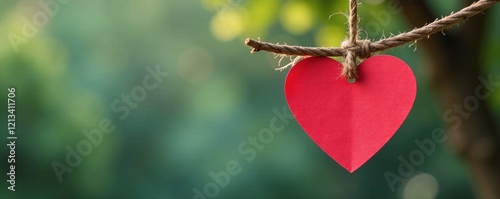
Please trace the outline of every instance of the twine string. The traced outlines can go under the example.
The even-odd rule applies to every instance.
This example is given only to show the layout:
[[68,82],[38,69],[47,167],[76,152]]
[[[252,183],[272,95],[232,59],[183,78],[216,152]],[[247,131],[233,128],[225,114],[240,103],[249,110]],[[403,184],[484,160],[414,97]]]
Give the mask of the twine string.
[[[360,47],[360,42],[358,42],[358,12],[357,10],[358,4],[357,0],[350,0],[350,9],[348,21],[349,25],[349,40],[344,41],[341,46],[344,49],[346,49],[344,65],[342,72],[342,76],[348,79],[354,79],[358,77],[356,67],[357,69],[357,60],[356,62],[357,57],[356,53],[354,49],[359,48],[363,49],[359,57],[364,56],[362,59],[368,58],[370,53],[369,50],[371,49],[364,47],[365,48]],[[366,41],[366,43],[370,41]]]
[[421,27],[408,32],[401,33],[391,37],[374,42],[367,40],[357,40],[358,33],[357,0],[350,0],[349,31],[349,40],[344,41],[341,47],[310,47],[283,45],[266,42],[257,41],[249,38],[245,39],[245,44],[252,47],[252,53],[257,52],[262,50],[278,54],[294,56],[321,56],[336,57],[341,56],[345,57],[343,75],[347,78],[358,77],[355,71],[356,65],[356,57],[363,59],[368,58],[372,53],[389,49],[422,39],[429,37],[431,35],[456,25],[478,14],[500,2],[500,0],[480,0],[464,8],[458,12],[454,13]]

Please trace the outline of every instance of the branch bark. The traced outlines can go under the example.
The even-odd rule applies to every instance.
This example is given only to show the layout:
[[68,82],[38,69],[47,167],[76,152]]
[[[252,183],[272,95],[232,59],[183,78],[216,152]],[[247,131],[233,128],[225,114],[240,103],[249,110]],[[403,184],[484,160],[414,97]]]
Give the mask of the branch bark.
[[[442,106],[446,109],[443,119],[450,123],[448,132],[452,148],[461,155],[469,168],[477,191],[477,197],[485,199],[500,199],[500,137],[492,115],[486,103],[483,99],[488,97],[478,96],[477,90],[488,93],[494,90],[485,90],[484,83],[478,79],[482,78],[488,80],[491,76],[480,77],[480,71],[482,67],[481,57],[482,41],[487,15],[479,15],[472,18],[455,32],[446,33],[446,36],[440,35],[435,35],[431,39],[419,42],[424,48],[425,55],[428,59],[428,63],[422,66],[433,86]],[[419,27],[430,21],[434,21],[434,16],[425,0],[401,0],[401,4],[404,8],[404,13],[408,21],[412,26]],[[474,0],[463,0],[467,5]],[[454,118],[449,116],[455,114]]]

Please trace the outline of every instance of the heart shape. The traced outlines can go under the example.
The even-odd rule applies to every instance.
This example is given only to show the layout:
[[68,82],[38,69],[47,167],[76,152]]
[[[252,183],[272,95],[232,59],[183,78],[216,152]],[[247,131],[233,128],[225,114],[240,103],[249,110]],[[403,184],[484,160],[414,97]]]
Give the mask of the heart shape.
[[318,146],[322,149],[332,158],[347,170],[352,173],[365,163],[388,142],[405,120],[411,109],[415,100],[417,87],[415,77],[410,67],[403,61],[395,57],[386,55],[381,55],[368,58],[358,66],[358,77],[354,83],[349,83],[345,78],[341,77],[342,64],[332,59],[325,57],[310,57],[299,62],[289,71],[285,83],[285,96],[291,111],[300,125]]

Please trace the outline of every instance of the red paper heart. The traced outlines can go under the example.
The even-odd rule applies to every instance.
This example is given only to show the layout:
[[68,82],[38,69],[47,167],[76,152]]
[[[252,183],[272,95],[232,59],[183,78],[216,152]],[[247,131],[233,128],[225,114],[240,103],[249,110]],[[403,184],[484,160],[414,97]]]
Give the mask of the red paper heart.
[[288,73],[285,84],[285,95],[291,111],[301,126],[312,139],[331,157],[351,173],[360,167],[385,145],[402,124],[412,107],[416,96],[416,81],[413,72],[405,62],[393,56],[382,55],[372,57],[361,63],[358,67],[358,77],[355,83],[349,83],[345,78],[341,77],[342,64],[332,59],[324,57],[313,57],[304,59],[295,65]]

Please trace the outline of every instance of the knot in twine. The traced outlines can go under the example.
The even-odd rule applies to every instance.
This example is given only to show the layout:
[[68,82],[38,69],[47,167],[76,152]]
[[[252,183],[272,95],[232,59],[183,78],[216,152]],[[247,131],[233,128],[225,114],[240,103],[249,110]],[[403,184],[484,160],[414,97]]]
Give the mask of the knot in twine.
[[365,59],[371,57],[372,53],[370,49],[371,40],[356,40],[355,44],[350,42],[351,41],[346,40],[341,43],[341,48],[345,50],[346,52],[344,56],[345,57],[344,64],[342,71],[342,76],[343,76],[348,79],[353,79],[358,77],[357,70],[356,71],[357,65],[357,63],[356,58],[359,57],[361,59]]
[[[342,48],[347,51],[344,56],[345,60],[344,61],[344,65],[342,71],[342,76],[348,79],[354,79],[358,77],[356,69],[357,67],[357,63],[356,59],[358,56],[363,59],[367,58],[371,55],[370,46],[370,41],[365,40],[361,41],[358,41],[358,13],[357,9],[358,5],[357,0],[350,0],[350,9],[348,21],[349,25],[349,39],[344,41],[342,44]],[[355,51],[360,49],[360,53],[358,55]]]
[[343,42],[341,48],[333,47],[310,47],[282,45],[248,39],[244,42],[249,46],[253,47],[252,53],[263,50],[279,54],[295,56],[320,56],[324,57],[341,56],[345,58],[342,76],[351,79],[358,77],[356,70],[356,58],[365,59],[369,57],[371,53],[381,51],[392,48],[422,39],[428,38],[433,34],[440,32],[448,28],[456,25],[478,14],[500,2],[500,0],[479,0],[464,8],[440,19],[430,23],[422,27],[413,29],[412,31],[402,33],[371,43],[367,40],[357,40],[358,34],[357,0],[350,0],[349,31],[349,39]]

